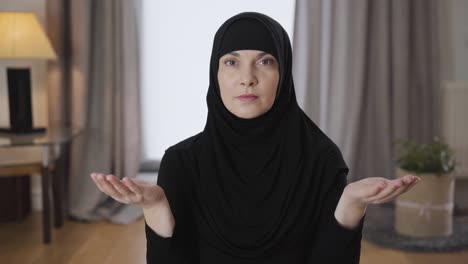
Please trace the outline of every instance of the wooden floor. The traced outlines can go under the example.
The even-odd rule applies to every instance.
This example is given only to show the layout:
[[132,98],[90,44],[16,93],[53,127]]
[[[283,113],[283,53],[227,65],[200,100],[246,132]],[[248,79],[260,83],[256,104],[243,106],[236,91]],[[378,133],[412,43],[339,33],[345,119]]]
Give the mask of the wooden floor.
[[[126,264],[132,264],[145,263],[145,240],[142,220],[127,226],[116,225],[105,222],[95,223],[80,223],[67,220],[63,228],[54,230],[52,244],[46,246],[41,243],[41,219],[39,213],[35,213],[20,223],[0,224],[0,263],[25,264],[62,264],[73,263]],[[362,245],[361,264],[468,264],[468,251],[442,254],[428,253],[409,253],[381,248],[363,240]]]

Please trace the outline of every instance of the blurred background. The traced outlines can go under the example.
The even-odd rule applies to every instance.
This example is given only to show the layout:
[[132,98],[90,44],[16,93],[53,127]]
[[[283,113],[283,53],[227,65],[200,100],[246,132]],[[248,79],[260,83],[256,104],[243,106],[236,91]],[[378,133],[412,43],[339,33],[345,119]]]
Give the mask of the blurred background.
[[160,158],[168,147],[203,130],[207,116],[206,96],[209,80],[209,61],[215,32],[224,21],[235,14],[246,11],[261,12],[277,20],[287,31],[293,48],[293,72],[297,99],[302,109],[339,146],[350,169],[347,181],[352,182],[368,177],[396,178],[408,173],[421,175],[423,182],[390,204],[369,207],[363,233],[361,263],[468,263],[468,15],[468,0],[242,0],[231,2],[210,0],[188,1],[125,0],[0,0],[0,263],[145,263],[146,242],[141,208],[119,204],[100,192],[88,176],[92,171],[156,181]]

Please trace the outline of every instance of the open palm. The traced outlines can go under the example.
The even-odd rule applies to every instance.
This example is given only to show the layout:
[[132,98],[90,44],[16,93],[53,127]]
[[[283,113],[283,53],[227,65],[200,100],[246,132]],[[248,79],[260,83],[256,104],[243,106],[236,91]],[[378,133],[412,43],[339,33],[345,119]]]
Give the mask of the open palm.
[[345,189],[346,195],[360,204],[364,205],[385,203],[390,201],[409,190],[420,181],[420,178],[412,175],[406,175],[398,179],[391,180],[380,177],[373,177],[367,178],[348,184]]
[[159,186],[142,180],[125,177],[121,180],[113,175],[108,175],[100,173],[92,173],[90,176],[100,190],[119,202],[127,204],[133,204],[141,206],[144,208],[152,206],[163,200],[165,196],[163,189]]

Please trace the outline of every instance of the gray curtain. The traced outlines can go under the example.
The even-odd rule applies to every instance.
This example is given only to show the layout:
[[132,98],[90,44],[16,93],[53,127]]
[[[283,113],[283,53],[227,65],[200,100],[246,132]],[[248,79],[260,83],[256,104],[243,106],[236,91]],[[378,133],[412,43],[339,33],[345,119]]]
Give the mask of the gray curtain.
[[430,0],[296,0],[296,9],[294,39],[294,63],[293,68],[298,100],[305,111],[341,149],[350,169],[348,180],[353,181],[368,177],[377,177],[394,178],[394,147],[393,142],[397,139],[412,139],[418,142],[428,142],[440,133],[440,81],[438,9],[441,1]]
[[82,134],[74,140],[69,153],[69,176],[68,183],[69,213],[72,217],[83,220],[93,220],[106,219],[118,223],[128,223],[141,216],[142,212],[138,207],[119,204],[98,190],[89,176],[91,172],[100,172],[114,175],[120,178],[125,176],[133,177],[137,175],[140,163],[141,137],[139,70],[139,0],[134,0],[47,0],[47,23],[52,42],[59,55],[59,60],[49,64],[49,108],[50,124],[80,127],[84,129]]

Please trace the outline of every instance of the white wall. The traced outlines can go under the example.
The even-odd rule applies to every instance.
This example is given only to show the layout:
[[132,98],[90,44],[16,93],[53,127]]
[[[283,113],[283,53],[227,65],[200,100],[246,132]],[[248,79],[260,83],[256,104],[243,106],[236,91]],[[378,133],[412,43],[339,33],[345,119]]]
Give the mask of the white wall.
[[142,36],[142,83],[143,159],[160,159],[166,148],[203,130],[207,116],[206,97],[209,80],[209,62],[214,34],[221,24],[230,17],[238,13],[246,11],[254,11],[264,13],[278,21],[286,29],[292,41],[292,37],[295,0],[259,0],[255,1],[247,0],[228,1],[211,0],[189,1],[179,1],[143,0]]

